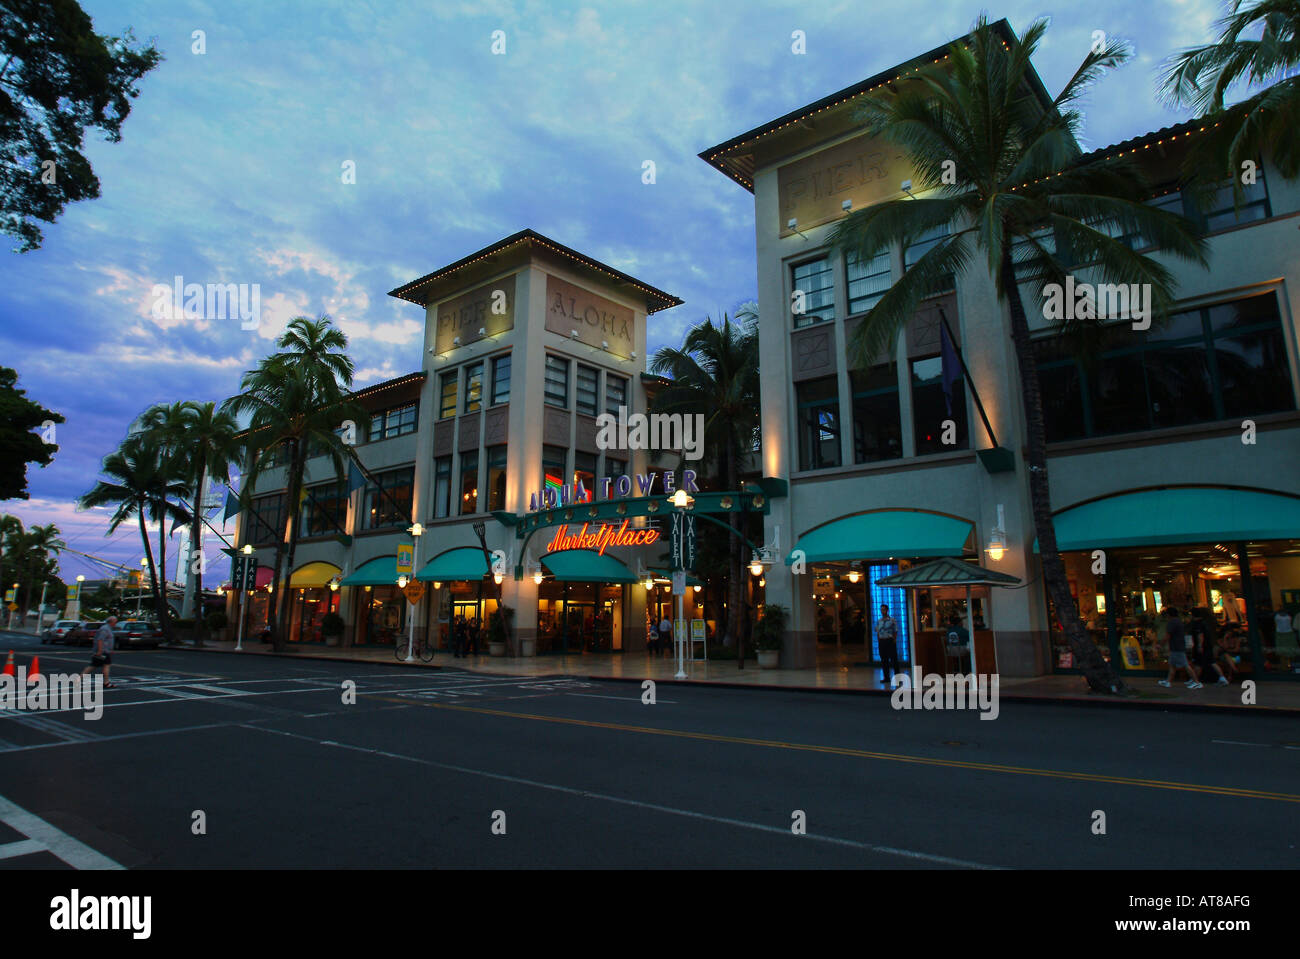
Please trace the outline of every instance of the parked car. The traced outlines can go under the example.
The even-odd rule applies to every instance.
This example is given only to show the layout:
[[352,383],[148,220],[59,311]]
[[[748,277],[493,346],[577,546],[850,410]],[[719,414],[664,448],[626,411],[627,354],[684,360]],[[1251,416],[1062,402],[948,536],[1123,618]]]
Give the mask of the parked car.
[[118,622],[114,627],[114,648],[156,648],[161,645],[163,638],[162,630],[155,625],[142,620],[124,620]]
[[82,621],[64,635],[63,641],[67,646],[91,646],[95,634],[104,623],[98,621]]
[[56,620],[50,627],[43,632],[41,640],[42,644],[50,644],[63,643],[67,634],[80,626],[82,622],[73,620]]

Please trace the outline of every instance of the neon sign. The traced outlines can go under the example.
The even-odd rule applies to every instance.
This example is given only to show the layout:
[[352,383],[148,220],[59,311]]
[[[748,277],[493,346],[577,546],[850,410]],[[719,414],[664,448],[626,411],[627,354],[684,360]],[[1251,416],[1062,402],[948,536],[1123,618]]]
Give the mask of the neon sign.
[[601,556],[610,547],[651,545],[659,540],[661,534],[658,529],[628,529],[630,520],[624,520],[620,525],[600,523],[591,531],[591,524],[584,523],[578,532],[570,534],[568,524],[561,524],[547,547],[547,552],[575,549],[596,550]]
[[[654,495],[655,484],[658,479],[664,493],[671,494],[677,487],[674,470],[662,473],[632,474],[604,478],[601,482],[601,498],[605,500],[627,497],[631,495],[647,496]],[[529,503],[529,511],[593,502],[596,490],[588,490],[579,477],[574,484],[564,484],[558,476],[548,473],[545,477],[545,488],[531,493]],[[697,472],[686,468],[681,475],[681,488],[690,493],[696,493],[700,491],[696,482]]]

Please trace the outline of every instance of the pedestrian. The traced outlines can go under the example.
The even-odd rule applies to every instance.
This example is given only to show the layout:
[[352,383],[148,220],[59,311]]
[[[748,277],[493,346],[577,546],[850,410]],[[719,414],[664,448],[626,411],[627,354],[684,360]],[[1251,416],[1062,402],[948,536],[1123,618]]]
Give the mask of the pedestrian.
[[111,662],[111,654],[114,644],[113,627],[118,621],[116,616],[109,616],[96,633],[92,642],[92,655],[91,664],[82,670],[81,676],[85,676],[96,668],[101,668],[104,682],[104,688],[112,688],[112,684],[109,680],[109,673]]
[[459,616],[456,620],[453,631],[453,658],[463,658],[465,654],[467,639],[467,629],[465,620],[463,616]]
[[1202,685],[1198,680],[1196,669],[1187,658],[1188,640],[1185,626],[1180,617],[1178,609],[1172,607],[1165,610],[1167,620],[1165,633],[1169,647],[1169,671],[1166,678],[1157,682],[1164,687],[1170,687],[1177,671],[1182,669],[1187,671],[1189,678],[1185,684],[1188,689],[1201,689]]
[[646,630],[646,644],[647,650],[651,658],[658,656],[658,632],[653,622],[647,617]]
[[1212,669],[1218,676],[1216,685],[1229,685],[1228,680],[1216,661],[1213,635],[1203,615],[1196,610],[1192,610],[1187,625],[1187,634],[1191,639],[1196,661],[1202,675],[1209,677]]
[[665,652],[671,652],[672,648],[672,623],[665,614],[659,625],[659,644],[661,654]]
[[474,656],[478,656],[478,647],[480,631],[479,621],[476,616],[468,625],[468,632],[470,651]]
[[880,657],[883,669],[884,684],[886,688],[892,687],[892,674],[899,671],[898,657],[896,644],[897,636],[897,623],[889,614],[889,608],[888,604],[882,604],[880,618],[877,623],[876,632]]

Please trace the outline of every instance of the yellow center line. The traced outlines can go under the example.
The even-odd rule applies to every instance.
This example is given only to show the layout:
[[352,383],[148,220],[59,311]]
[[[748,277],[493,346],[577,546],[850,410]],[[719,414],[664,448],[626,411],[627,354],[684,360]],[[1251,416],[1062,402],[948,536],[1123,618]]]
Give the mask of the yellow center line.
[[787,742],[585,720],[443,703],[430,703],[392,697],[376,697],[433,708],[552,723],[730,744],[748,745],[959,769],[1161,789],[1167,789],[1235,797],[1300,803],[1300,795],[1251,789],[1036,768],[898,754],[842,747]]

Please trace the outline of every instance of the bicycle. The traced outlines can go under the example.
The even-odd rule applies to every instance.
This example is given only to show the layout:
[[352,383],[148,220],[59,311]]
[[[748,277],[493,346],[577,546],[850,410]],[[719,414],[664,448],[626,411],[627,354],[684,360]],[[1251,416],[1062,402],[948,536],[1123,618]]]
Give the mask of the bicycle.
[[[427,663],[434,659],[435,649],[426,637],[415,640],[414,655]],[[397,661],[402,662],[406,660],[410,640],[406,642],[400,642],[396,644],[394,650]]]

